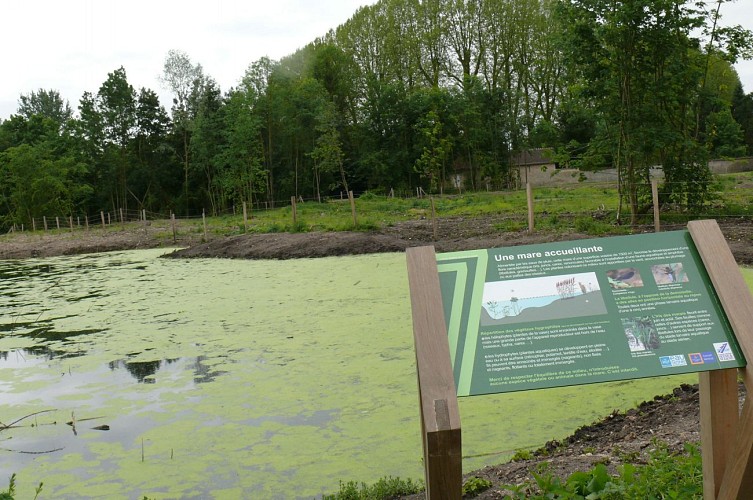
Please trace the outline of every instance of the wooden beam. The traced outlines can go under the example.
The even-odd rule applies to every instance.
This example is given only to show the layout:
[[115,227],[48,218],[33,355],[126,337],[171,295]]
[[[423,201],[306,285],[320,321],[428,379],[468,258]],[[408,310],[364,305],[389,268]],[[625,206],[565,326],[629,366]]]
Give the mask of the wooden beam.
[[721,500],[733,499],[742,500],[750,499],[751,492],[753,492],[753,405],[750,397],[746,397],[738,426],[737,439],[727,462],[727,466],[717,498]]
[[704,500],[713,500],[717,498],[726,468],[730,452],[734,446],[739,418],[738,397],[737,370],[733,369],[719,370],[699,373],[700,421],[701,442],[702,446],[703,484],[703,494]]
[[[748,362],[753,361],[753,299],[734,258],[718,225],[714,219],[688,222],[688,229],[711,280],[743,354]],[[727,457],[725,471],[719,488],[718,499],[733,499],[742,500],[749,497],[753,489],[753,408],[750,397],[747,397],[738,423],[733,448]],[[747,368],[741,371],[748,396],[753,392],[753,371]],[[711,480],[704,473],[704,481]],[[707,436],[708,441],[714,436]]]
[[462,496],[462,464],[460,420],[454,379],[450,356],[435,254],[433,246],[410,248],[406,251],[412,313],[424,455],[426,498],[431,500],[438,499],[459,500]]

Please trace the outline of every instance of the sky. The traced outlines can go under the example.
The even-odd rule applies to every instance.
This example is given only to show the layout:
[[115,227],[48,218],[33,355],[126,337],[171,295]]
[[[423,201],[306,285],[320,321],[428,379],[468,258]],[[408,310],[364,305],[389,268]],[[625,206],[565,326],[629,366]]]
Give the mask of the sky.
[[[169,111],[171,95],[159,81],[166,55],[171,48],[183,51],[226,91],[240,80],[249,64],[264,56],[277,60],[292,53],[348,20],[361,5],[376,4],[376,0],[11,0],[3,3],[0,21],[0,45],[3,53],[0,78],[0,119],[6,119],[17,110],[19,96],[40,89],[57,90],[75,111],[81,96],[85,91],[96,93],[109,74],[123,65],[129,82],[136,90],[145,87],[158,93],[165,108]],[[738,0],[722,6],[723,23],[738,24],[753,30],[753,0]],[[753,61],[747,61],[736,66],[746,93],[753,92]]]

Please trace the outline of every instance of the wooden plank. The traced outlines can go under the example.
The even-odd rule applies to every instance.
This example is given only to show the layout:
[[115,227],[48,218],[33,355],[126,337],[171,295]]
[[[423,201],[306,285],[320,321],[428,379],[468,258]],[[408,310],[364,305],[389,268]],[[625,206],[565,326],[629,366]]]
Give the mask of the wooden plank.
[[[703,220],[688,222],[688,229],[707,271],[743,353],[748,362],[753,362],[753,299],[736,262],[716,221],[712,220]],[[753,393],[753,386],[746,388]]]
[[705,500],[712,500],[716,498],[722,482],[730,452],[734,445],[739,417],[738,398],[737,369],[719,370],[699,373],[700,421],[703,473],[703,494]]
[[[753,299],[734,258],[718,225],[714,219],[688,222],[688,229],[706,269],[728,319],[742,352],[749,363],[753,361]],[[733,449],[727,459],[727,466],[719,490],[718,499],[739,499],[748,498],[753,488],[753,408],[748,396],[739,420]],[[746,368],[741,371],[747,394],[753,393],[753,370]]]
[[727,468],[717,498],[721,500],[733,499],[738,500],[750,499],[753,491],[753,405],[748,395],[745,402],[738,427],[737,438],[731,454],[728,459]]
[[451,364],[434,247],[409,248],[406,252],[413,322],[413,326],[424,453],[426,495],[427,499],[460,499],[462,495],[462,464],[460,420],[454,378]]

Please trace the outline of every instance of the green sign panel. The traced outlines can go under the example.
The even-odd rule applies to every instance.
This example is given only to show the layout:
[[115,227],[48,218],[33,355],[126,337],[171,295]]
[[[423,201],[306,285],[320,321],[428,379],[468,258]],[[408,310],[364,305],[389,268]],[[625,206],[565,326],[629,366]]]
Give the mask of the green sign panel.
[[458,396],[505,392],[712,370],[744,366],[745,362],[688,231],[671,232],[438,254],[437,258],[450,350]]

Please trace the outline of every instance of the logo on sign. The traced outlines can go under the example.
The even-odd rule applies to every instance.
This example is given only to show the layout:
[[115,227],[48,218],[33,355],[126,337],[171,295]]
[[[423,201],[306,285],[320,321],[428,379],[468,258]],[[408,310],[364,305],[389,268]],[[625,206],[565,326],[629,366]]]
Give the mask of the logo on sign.
[[659,358],[662,368],[669,368],[683,366],[687,365],[684,355],[673,355],[671,356],[662,356]]
[[720,362],[729,361],[734,361],[735,359],[734,355],[728,342],[723,342],[721,343],[715,343],[713,344],[716,354],[716,355]]
[[688,356],[691,364],[693,365],[697,365],[704,364],[704,359],[701,353],[689,353]]

